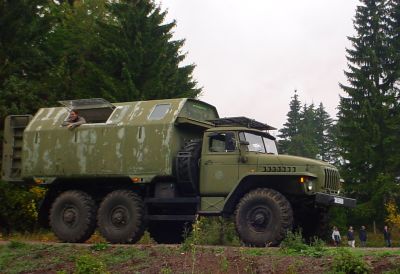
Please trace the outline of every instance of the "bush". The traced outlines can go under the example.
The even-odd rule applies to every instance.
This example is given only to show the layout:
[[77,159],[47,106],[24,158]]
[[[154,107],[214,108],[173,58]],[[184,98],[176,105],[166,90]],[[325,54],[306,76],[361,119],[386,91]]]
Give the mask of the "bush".
[[0,181],[0,227],[3,229],[2,233],[7,234],[10,232],[11,228],[18,231],[32,231],[35,227],[38,214],[37,206],[39,201],[44,197],[45,191],[44,189],[38,187],[34,187],[8,182]]
[[286,236],[280,245],[281,249],[286,253],[290,254],[291,253],[296,253],[301,252],[308,249],[309,246],[305,243],[302,237],[301,231],[297,232],[293,232],[289,231],[288,232]]
[[193,231],[185,235],[185,239],[184,246],[186,243],[187,246],[191,244],[200,245],[221,245],[238,246],[240,245],[240,241],[237,235],[233,221],[231,219],[227,219],[220,217],[199,217],[196,222],[193,226]]
[[320,239],[316,237],[311,241],[310,245],[307,245],[304,241],[302,237],[301,231],[297,232],[293,232],[289,231],[286,237],[281,243],[280,247],[282,252],[286,254],[300,255],[316,257],[322,257],[327,250],[324,242]]
[[371,273],[371,269],[370,267],[361,257],[357,256],[346,249],[339,249],[337,250],[338,254],[334,257],[333,266],[333,270],[336,272],[344,273],[349,274],[364,274]]

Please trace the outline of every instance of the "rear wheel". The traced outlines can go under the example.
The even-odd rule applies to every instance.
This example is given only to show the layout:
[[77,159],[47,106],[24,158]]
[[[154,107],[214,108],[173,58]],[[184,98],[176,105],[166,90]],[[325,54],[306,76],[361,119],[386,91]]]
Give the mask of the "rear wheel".
[[145,225],[145,213],[143,201],[137,194],[131,191],[123,190],[116,190],[107,195],[102,202],[98,211],[98,226],[100,232],[105,239],[111,243],[135,243],[143,236]]
[[50,225],[54,233],[61,241],[74,243],[81,242],[85,242],[94,232],[96,225],[96,206],[94,201],[91,196],[84,192],[75,190],[69,190],[71,191],[66,191],[57,197],[52,205],[50,212]]
[[293,218],[293,214],[291,206],[288,200],[281,194],[274,190],[265,188],[261,188],[249,192],[242,198],[237,206],[235,213],[235,219],[236,229],[242,241],[247,245],[260,247],[263,246],[277,246],[285,236],[288,230],[292,230]]

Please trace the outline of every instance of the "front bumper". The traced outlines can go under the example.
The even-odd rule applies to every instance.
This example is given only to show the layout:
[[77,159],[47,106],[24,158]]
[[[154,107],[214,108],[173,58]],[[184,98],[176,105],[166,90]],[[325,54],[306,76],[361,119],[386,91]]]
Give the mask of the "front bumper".
[[353,208],[356,206],[356,200],[354,199],[338,196],[328,194],[318,192],[320,193],[316,193],[315,200],[316,203],[326,205],[333,205],[346,207]]

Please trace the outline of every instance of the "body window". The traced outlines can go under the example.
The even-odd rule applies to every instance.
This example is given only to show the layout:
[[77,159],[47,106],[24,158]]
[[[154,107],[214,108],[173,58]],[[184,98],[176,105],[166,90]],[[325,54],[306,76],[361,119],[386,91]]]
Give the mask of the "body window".
[[151,120],[160,120],[164,118],[167,113],[170,109],[171,105],[169,104],[159,104],[155,106],[148,119]]

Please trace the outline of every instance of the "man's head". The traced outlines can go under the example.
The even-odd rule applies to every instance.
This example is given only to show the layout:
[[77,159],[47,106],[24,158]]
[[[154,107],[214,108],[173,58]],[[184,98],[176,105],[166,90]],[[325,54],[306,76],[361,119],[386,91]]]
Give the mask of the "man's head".
[[71,120],[75,120],[78,116],[78,112],[75,110],[71,110],[69,116]]

